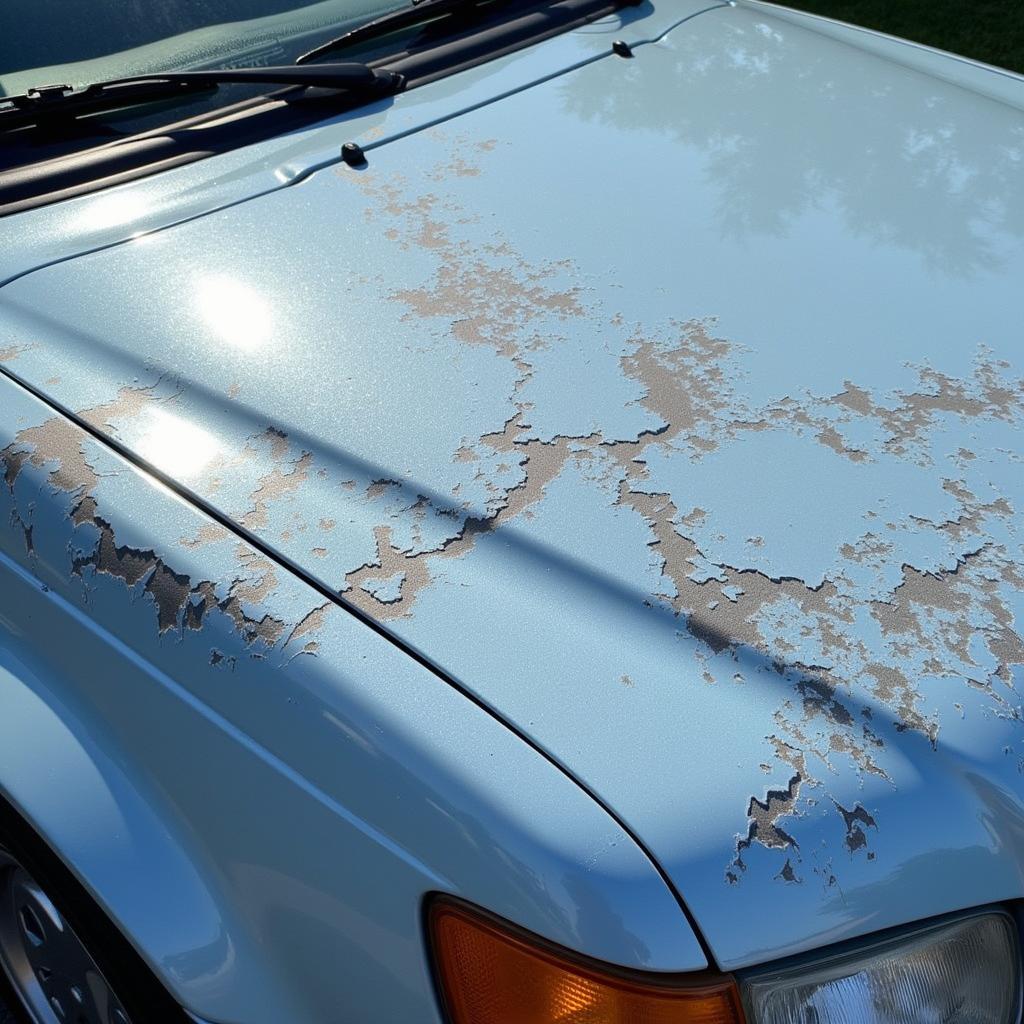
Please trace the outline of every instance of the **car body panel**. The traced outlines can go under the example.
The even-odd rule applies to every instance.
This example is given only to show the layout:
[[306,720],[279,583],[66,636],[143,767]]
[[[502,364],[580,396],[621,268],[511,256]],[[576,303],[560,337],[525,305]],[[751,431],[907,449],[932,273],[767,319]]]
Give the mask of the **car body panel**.
[[773,22],[784,21],[880,57],[891,62],[1016,107],[1020,107],[1021,74],[970,58],[874,30],[759,0],[734,0],[733,5],[771,18]]
[[438,1019],[421,929],[424,898],[434,890],[485,903],[560,944],[589,949],[623,966],[682,971],[702,968],[707,962],[671,889],[626,832],[570,778],[501,723],[386,639],[186,504],[9,380],[0,380],[0,698],[0,775],[4,793],[51,842],[188,1009],[210,1019],[253,1022]]
[[737,968],[948,911],[1024,896],[1020,713],[1024,555],[1020,543],[1024,225],[1022,81],[998,99],[967,81],[984,73],[973,65],[936,78],[851,30],[746,5],[703,13],[623,59],[609,55],[477,109],[388,136],[360,170],[335,162],[286,187],[165,230],[23,276],[0,291],[0,335],[6,372],[40,391],[274,552],[277,559],[379,622],[535,742],[614,810],[655,856],[685,900],[719,965]]

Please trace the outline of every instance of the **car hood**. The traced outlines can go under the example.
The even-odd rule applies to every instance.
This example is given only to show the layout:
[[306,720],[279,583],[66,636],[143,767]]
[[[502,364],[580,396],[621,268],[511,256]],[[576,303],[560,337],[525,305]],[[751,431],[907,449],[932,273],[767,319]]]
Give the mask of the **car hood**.
[[612,54],[421,131],[365,135],[366,166],[331,165],[290,187],[19,278],[0,292],[6,370],[111,438],[289,564],[399,636],[555,757],[628,824],[682,894],[719,964],[731,968],[953,909],[1024,895],[1024,749],[1019,698],[1024,650],[1022,295],[1024,214],[1022,83],[946,59],[941,77],[913,66],[918,50],[743,5],[707,12],[623,58]]

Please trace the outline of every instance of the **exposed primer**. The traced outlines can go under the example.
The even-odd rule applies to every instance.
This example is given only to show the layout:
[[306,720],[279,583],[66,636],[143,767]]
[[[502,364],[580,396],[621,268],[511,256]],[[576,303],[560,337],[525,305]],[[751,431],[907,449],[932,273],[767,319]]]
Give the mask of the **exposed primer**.
[[23,535],[26,553],[31,560],[35,555],[35,551],[33,535],[33,527],[31,518],[27,519],[20,514],[16,509],[11,514],[11,519],[12,525],[21,530]]
[[[312,454],[304,451],[294,463],[285,468],[275,465],[274,469],[261,480],[258,487],[251,497],[253,504],[250,510],[241,517],[242,524],[250,529],[257,530],[266,526],[268,519],[268,510],[271,503],[278,502],[284,497],[297,491],[308,478],[313,462]],[[268,433],[272,438],[271,459],[278,464],[284,459],[288,451],[288,442],[285,435],[271,428]]]
[[331,605],[327,602],[315,608],[296,624],[285,642],[285,647],[307,635],[318,633],[322,630]]
[[82,431],[63,417],[53,417],[36,426],[21,430],[13,443],[0,452],[3,461],[5,483],[12,490],[24,466],[30,464],[39,468],[49,466],[49,481],[56,489],[77,495],[84,501],[91,500],[89,494],[98,482],[95,472],[85,459],[82,448]]
[[[459,533],[438,548],[416,555],[406,554],[393,543],[391,526],[381,525],[374,530],[378,554],[372,562],[346,575],[346,599],[384,621],[410,613],[417,594],[432,582],[432,573],[444,560],[461,557],[471,551],[482,534],[490,533],[513,520],[542,498],[547,484],[556,477],[572,454],[566,438],[549,444],[537,441],[519,444],[514,439],[520,428],[518,417],[513,417],[500,432],[482,437],[480,443],[498,451],[507,451],[515,455],[526,471],[521,483],[507,492],[497,510],[488,518],[466,517]],[[392,600],[381,600],[375,581],[399,579],[399,593],[386,592]]]
[[113,400],[93,407],[80,410],[77,414],[81,420],[98,429],[110,431],[116,435],[118,423],[133,419],[143,414],[152,403],[160,404],[175,400],[176,392],[164,397],[157,394],[162,381],[158,380],[155,384],[146,386],[130,385],[122,386]]
[[542,343],[539,335],[531,334],[531,325],[547,312],[567,319],[584,314],[579,287],[554,287],[549,283],[572,265],[568,260],[535,268],[501,238],[482,247],[453,241],[447,222],[465,214],[457,206],[430,193],[409,198],[411,191],[402,175],[378,179],[364,172],[353,179],[375,202],[366,215],[372,220],[382,217],[388,225],[384,235],[404,247],[419,247],[438,254],[437,271],[429,287],[396,290],[391,297],[408,308],[408,317],[419,318],[439,316],[450,320],[452,335],[463,343],[488,346],[511,359],[524,361],[528,345]]
[[210,522],[202,524],[193,537],[181,539],[180,544],[187,548],[195,548],[220,541],[229,536],[228,530],[219,524]]
[[712,334],[713,322],[696,320],[686,322],[670,321],[667,336],[656,340],[649,338],[638,325],[630,343],[634,350],[621,359],[624,372],[644,386],[646,394],[641,402],[663,421],[665,427],[650,436],[642,437],[636,445],[621,442],[616,445],[616,455],[633,460],[652,442],[664,447],[681,438],[698,454],[715,449],[724,436],[719,428],[727,426],[731,430],[765,429],[767,421],[749,421],[738,414],[741,405],[726,366],[738,347]]
[[801,880],[797,875],[793,867],[791,860],[787,857],[781,869],[775,877],[778,880],[789,883],[799,883]]
[[32,344],[17,344],[0,348],[0,363],[6,363],[14,361],[17,357],[36,346]]

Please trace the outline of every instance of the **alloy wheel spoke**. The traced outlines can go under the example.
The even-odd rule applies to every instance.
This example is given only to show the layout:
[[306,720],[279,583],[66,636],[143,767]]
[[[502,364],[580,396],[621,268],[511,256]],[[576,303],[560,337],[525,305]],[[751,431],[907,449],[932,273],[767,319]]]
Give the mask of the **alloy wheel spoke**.
[[0,965],[14,985],[15,990],[32,1018],[44,1024],[131,1024],[130,1020],[91,955],[40,886],[6,851],[0,848]]

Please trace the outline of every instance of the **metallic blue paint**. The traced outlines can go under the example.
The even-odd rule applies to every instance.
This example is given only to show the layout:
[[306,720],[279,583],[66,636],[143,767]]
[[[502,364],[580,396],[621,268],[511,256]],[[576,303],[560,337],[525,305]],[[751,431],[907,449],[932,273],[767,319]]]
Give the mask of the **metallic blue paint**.
[[[0,352],[5,370],[169,478],[233,528],[207,520],[5,382],[0,424],[8,482],[0,522],[10,578],[43,580],[65,615],[124,646],[127,667],[94,693],[95,666],[63,664],[16,676],[21,687],[59,686],[92,729],[109,720],[126,762],[185,789],[171,801],[187,821],[172,848],[211,867],[189,885],[239,920],[238,948],[270,935],[280,944],[259,952],[298,1021],[371,991],[391,993],[390,1020],[432,1013],[413,909],[428,888],[450,889],[588,954],[655,971],[696,969],[705,959],[671,894],[630,837],[535,750],[299,578],[335,592],[469,690],[612,808],[667,872],[721,966],[741,967],[945,912],[1024,896],[1019,684],[1024,681],[1021,300],[1024,271],[1024,80],[765,4],[673,4],[576,32],[311,131],[14,220],[0,297]],[[215,1000],[195,974],[170,979],[194,1010],[214,1017],[240,999],[249,952],[234,959]],[[295,951],[327,891],[331,908],[318,935],[353,972],[314,982]],[[159,745],[132,735],[143,708],[126,694],[180,708]],[[350,138],[368,150],[368,169],[342,166],[336,147]],[[172,773],[184,738],[203,753],[196,769]],[[631,61],[609,54],[617,36],[636,43]],[[325,845],[360,878],[330,870]],[[139,941],[161,967],[161,937]],[[257,762],[269,782],[251,803]],[[101,858],[93,885],[109,901]]]
[[544,936],[624,964],[680,971],[706,964],[673,895],[636,845],[576,784],[484,711],[348,614],[190,508],[7,381],[1,381],[0,436],[5,440],[0,518],[4,525],[0,589],[3,791],[51,841],[189,1009],[217,1020],[265,1021],[434,1019],[434,1001],[420,934],[421,905],[430,891],[454,892],[521,920]]

